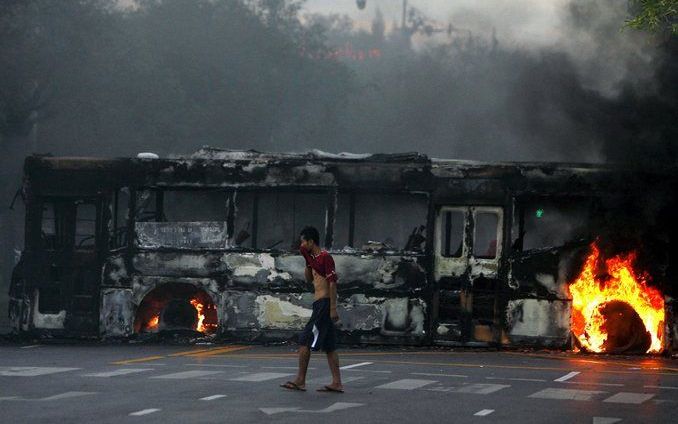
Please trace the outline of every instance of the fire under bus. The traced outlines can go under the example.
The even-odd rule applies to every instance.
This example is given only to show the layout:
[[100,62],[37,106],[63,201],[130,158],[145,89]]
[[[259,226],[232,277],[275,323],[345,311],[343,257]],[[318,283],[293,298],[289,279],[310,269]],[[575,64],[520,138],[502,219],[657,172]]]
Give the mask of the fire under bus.
[[335,155],[323,153],[281,154],[203,149],[188,157],[179,159],[28,157],[25,163],[24,199],[26,206],[25,249],[13,273],[10,291],[10,316],[14,331],[59,336],[130,338],[165,332],[204,333],[222,340],[257,341],[287,340],[302,328],[311,313],[312,294],[304,279],[304,260],[297,254],[298,231],[310,224],[320,229],[322,246],[333,254],[339,277],[340,340],[346,343],[472,346],[540,346],[596,352],[668,352],[677,348],[678,323],[674,316],[676,284],[665,279],[666,254],[646,268],[635,259],[643,245],[608,254],[604,230],[630,194],[675,181],[664,174],[638,176],[629,170],[589,165],[510,163],[494,164],[434,159],[418,154]]

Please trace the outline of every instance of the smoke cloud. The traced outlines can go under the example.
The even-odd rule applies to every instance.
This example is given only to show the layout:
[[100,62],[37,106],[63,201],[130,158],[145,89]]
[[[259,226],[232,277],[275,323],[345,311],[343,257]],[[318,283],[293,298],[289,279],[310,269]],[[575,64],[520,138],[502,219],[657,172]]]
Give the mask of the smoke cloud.
[[[131,156],[140,151],[154,151],[162,155],[190,153],[201,146],[276,151],[302,151],[314,148],[330,151],[378,152],[417,151],[435,157],[497,161],[621,162],[635,166],[675,166],[677,149],[678,50],[676,39],[658,40],[641,33],[622,29],[627,12],[626,2],[611,0],[508,0],[484,1],[410,0],[406,28],[400,27],[402,1],[368,0],[365,11],[359,11],[352,0],[286,0],[78,0],[60,3],[50,0],[4,0],[0,9],[0,140],[4,206],[8,205],[21,181],[21,162],[28,153],[88,156]],[[13,250],[21,248],[21,212],[0,212],[0,288],[7,286],[14,260]],[[666,225],[669,216],[657,211],[656,225]]]

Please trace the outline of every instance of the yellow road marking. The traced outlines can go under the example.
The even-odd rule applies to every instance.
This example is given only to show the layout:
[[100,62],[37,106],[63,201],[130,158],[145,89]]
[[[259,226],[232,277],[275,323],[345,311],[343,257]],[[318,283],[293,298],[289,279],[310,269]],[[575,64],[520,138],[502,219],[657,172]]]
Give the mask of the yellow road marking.
[[248,349],[251,348],[248,346],[233,346],[226,348],[220,348],[209,350],[206,352],[201,352],[189,356],[199,358],[220,355],[232,352]]
[[[398,356],[421,355],[449,355],[454,354],[454,355],[467,353],[469,352],[432,352],[418,351],[416,352],[362,352],[364,353],[356,352],[342,352],[341,355],[343,357],[347,357],[356,356],[360,357],[365,356]],[[282,357],[291,356],[295,357],[299,354],[295,353],[273,353],[251,354],[259,357]],[[242,354],[237,356],[243,356]]]
[[212,349],[201,349],[195,350],[196,349],[192,350],[180,352],[179,352],[167,355],[169,357],[188,356],[193,355],[198,353],[207,352],[211,350]]
[[198,358],[212,356],[251,348],[251,346],[235,345],[231,346],[207,349],[202,349],[179,352],[165,355],[159,355],[112,362],[111,364],[118,365],[123,365],[135,363],[148,362],[171,357],[189,356]]
[[[582,363],[586,363],[609,366],[614,365],[638,368],[642,370],[657,370],[678,372],[678,368],[659,366],[655,364],[624,362],[618,361],[612,358],[608,361],[592,359],[571,357],[553,356],[536,354],[526,353],[504,352],[505,353],[516,356],[523,356],[534,357],[544,359],[566,360],[567,361]],[[644,359],[645,360],[653,360],[652,356]]]
[[[531,370],[542,371],[562,371],[566,369],[561,367],[548,367],[490,364],[475,364],[448,362],[431,362],[409,361],[394,361],[373,359],[374,363],[405,365],[417,365],[440,366],[472,368],[490,368]],[[276,356],[272,354],[265,354],[261,355],[253,354],[234,354],[227,357],[232,358],[272,360],[270,359],[286,359],[296,357],[296,354],[280,354]],[[664,370],[641,370],[635,371],[609,370],[595,370],[595,372],[609,374],[633,374],[637,375],[641,373],[645,375],[666,375],[675,376],[676,374],[672,372],[659,372]],[[360,354],[353,354],[352,356],[360,356]],[[673,371],[672,367],[666,370]],[[350,356],[345,354],[339,356]]]
[[120,361],[112,362],[112,364],[117,365],[123,365],[135,363],[152,361],[165,358],[165,356],[150,356],[148,357],[140,358],[125,360]]

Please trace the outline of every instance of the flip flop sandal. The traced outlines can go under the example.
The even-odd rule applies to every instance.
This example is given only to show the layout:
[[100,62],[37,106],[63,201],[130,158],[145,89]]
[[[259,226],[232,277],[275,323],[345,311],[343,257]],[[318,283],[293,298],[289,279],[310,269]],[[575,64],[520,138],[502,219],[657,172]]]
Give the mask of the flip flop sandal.
[[291,381],[289,381],[285,383],[280,385],[280,387],[291,390],[296,391],[306,391],[306,389],[302,387]]

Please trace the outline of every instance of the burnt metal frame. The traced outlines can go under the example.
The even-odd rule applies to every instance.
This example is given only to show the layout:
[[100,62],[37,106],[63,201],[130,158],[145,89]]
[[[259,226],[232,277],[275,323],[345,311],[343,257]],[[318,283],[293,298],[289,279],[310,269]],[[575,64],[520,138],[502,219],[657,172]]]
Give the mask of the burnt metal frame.
[[[517,218],[520,222],[520,205],[516,202],[516,198],[520,198],[526,196],[532,196],[538,193],[551,193],[554,197],[561,198],[568,195],[569,191],[570,183],[566,185],[562,183],[563,178],[559,175],[552,177],[551,172],[559,165],[554,165],[550,167],[545,166],[537,169],[534,165],[524,165],[516,164],[509,167],[495,166],[490,165],[485,169],[480,167],[474,168],[475,165],[464,165],[460,166],[460,170],[449,176],[442,176],[436,175],[432,176],[431,180],[421,186],[425,186],[433,192],[437,191],[436,185],[446,179],[451,181],[454,180],[456,185],[450,184],[449,197],[445,194],[444,187],[440,195],[432,194],[429,203],[429,216],[427,220],[427,246],[425,258],[421,263],[429,263],[425,267],[429,280],[432,284],[429,287],[436,285],[430,275],[432,268],[430,263],[432,250],[431,245],[433,239],[434,227],[429,223],[434,222],[431,218],[435,213],[435,206],[441,204],[458,204],[453,199],[464,199],[463,204],[488,205],[488,202],[495,205],[503,202],[499,198],[504,200],[503,204],[506,212],[504,214],[504,229],[505,233],[504,242],[504,249],[502,249],[502,262],[512,251],[509,246],[513,241],[510,233],[516,229],[515,222]],[[51,159],[31,158],[31,163],[27,162],[27,176],[36,177],[35,181],[28,180],[26,185],[29,201],[31,196],[36,198],[36,194],[30,190],[32,183],[36,182],[40,182],[38,193],[42,190],[55,190],[55,184],[43,183],[49,180],[44,178],[40,180],[42,174],[39,172],[47,172],[52,165],[47,165]],[[157,169],[150,166],[145,167],[133,168],[131,164],[129,169],[134,169],[136,173],[125,178],[122,178],[118,185],[113,186],[109,180],[96,183],[102,185],[103,193],[109,186],[118,189],[121,187],[132,187],[129,181],[133,178],[148,176],[152,169]],[[130,260],[134,249],[134,243],[132,243],[134,231],[134,220],[133,214],[136,204],[136,192],[131,188],[130,205],[130,216],[128,230],[128,249],[125,250],[129,253],[125,256],[125,260]],[[587,180],[584,175],[576,175],[580,179],[578,188],[571,193],[577,192],[596,193],[589,196],[593,199],[608,195],[604,192],[594,190],[595,187],[599,187],[595,179]],[[474,192],[475,187],[467,183],[473,179],[487,181],[494,179],[497,183],[496,186],[490,186],[492,191],[488,190]],[[59,176],[72,185],[77,180],[61,170],[68,171],[71,169],[66,166],[62,168],[56,166],[49,172],[60,172]],[[528,181],[531,177],[526,173],[532,169],[536,169],[543,172],[543,174],[536,172],[537,178],[542,178],[543,175],[544,181],[539,180],[541,185],[533,185]],[[355,238],[355,201],[348,207],[353,209],[350,214],[351,238]],[[577,174],[577,169],[570,170],[566,169],[568,165],[563,164],[563,174]],[[505,275],[506,267],[500,265],[500,279],[505,280]],[[356,188],[360,186],[358,185],[339,183],[337,187],[352,187]],[[27,226],[30,219],[35,215],[35,211],[27,211]],[[27,228],[27,247],[30,240],[35,238],[36,234],[30,234]],[[558,178],[559,185],[553,185],[548,178]],[[487,195],[491,196],[495,200],[489,201],[482,201],[482,197]],[[331,209],[327,210],[328,216],[327,223],[332,230],[330,215]],[[502,187],[504,191],[503,198],[494,187]],[[271,188],[262,181],[258,189]],[[401,163],[395,166],[402,167],[403,171],[408,170],[406,164]],[[82,162],[73,167],[77,171],[84,162]],[[335,206],[334,215],[336,215],[337,202],[335,198],[334,202]],[[23,285],[23,296],[27,296],[25,290],[27,286]],[[41,169],[40,161],[44,161],[45,166]],[[436,315],[435,313],[427,316],[427,320]],[[357,191],[350,192],[354,199]],[[77,188],[70,187],[71,192],[77,191]],[[524,224],[524,216],[522,224],[519,222],[518,229]],[[500,314],[494,314],[500,318],[504,316]],[[305,189],[308,187],[303,185],[300,189]],[[604,191],[608,186],[602,185]],[[326,243],[328,243],[328,238],[326,232]],[[435,311],[435,301],[432,308]],[[470,200],[473,196],[477,199]],[[43,175],[55,175],[47,173]],[[92,187],[87,193],[91,193]],[[39,171],[34,175],[32,172]],[[540,197],[549,195],[542,194]],[[411,192],[407,190],[402,190],[405,192]],[[474,200],[481,200],[479,203]],[[134,159],[130,163],[134,164]],[[338,164],[334,166],[342,167]],[[407,185],[403,183],[403,188]],[[502,285],[503,289],[508,289]],[[74,172],[73,176],[78,175]],[[281,166],[287,166],[283,163]],[[113,180],[118,177],[112,177]],[[250,181],[246,184],[252,184]],[[423,190],[419,188],[420,193]],[[102,190],[97,192],[101,194]],[[271,166],[279,166],[274,164]],[[512,180],[515,176],[516,180]]]

